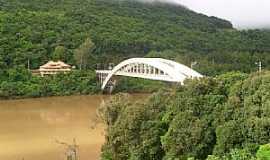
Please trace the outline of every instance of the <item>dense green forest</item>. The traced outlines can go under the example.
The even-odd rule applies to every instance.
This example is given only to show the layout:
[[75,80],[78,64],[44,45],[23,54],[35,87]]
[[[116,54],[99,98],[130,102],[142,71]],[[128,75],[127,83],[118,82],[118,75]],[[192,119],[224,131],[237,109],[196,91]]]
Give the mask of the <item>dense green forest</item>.
[[196,61],[200,62],[196,69],[205,74],[213,75],[233,70],[240,70],[246,72],[254,71],[256,67],[254,63],[262,59],[264,67],[269,68],[270,57],[266,55],[270,52],[270,32],[263,30],[257,30],[239,31],[233,28],[230,22],[214,17],[208,17],[204,15],[196,13],[182,6],[162,3],[158,2],[152,3],[142,3],[131,0],[60,0],[0,0],[0,65],[1,69],[13,68],[19,66],[27,67],[27,61],[30,60],[30,68],[33,69],[53,58],[55,53],[60,46],[64,55],[61,59],[72,65],[77,65],[74,56],[75,51],[87,38],[91,38],[95,45],[95,47],[88,58],[85,67],[90,69],[95,67],[98,63],[105,64],[112,62],[116,64],[120,61],[129,57],[141,57],[146,55],[150,52],[173,52],[170,58],[178,60],[185,64],[190,65],[190,61]]
[[212,78],[204,78],[200,80],[187,80],[186,85],[169,88],[165,88],[154,94],[144,102],[139,102],[135,103],[129,100],[128,96],[124,94],[117,95],[99,108],[99,114],[103,121],[107,125],[106,134],[106,142],[103,147],[102,152],[102,159],[107,160],[184,160],[188,159],[209,160],[270,160],[270,154],[270,136],[270,72],[250,74],[250,75],[238,72],[231,72]]
[[[183,6],[158,2],[150,3],[143,3],[132,0],[20,0],[0,0],[0,92],[4,97],[25,95],[27,90],[31,90],[49,79],[60,89],[63,82],[69,84],[74,75],[84,75],[88,72],[91,76],[90,81],[96,79],[92,69],[106,67],[110,62],[115,64],[130,57],[161,57],[174,60],[189,66],[194,61],[199,62],[194,68],[203,74],[212,76],[235,70],[247,73],[257,70],[256,62],[261,60],[265,69],[270,68],[270,53],[270,32],[266,30],[247,30],[239,31],[233,28],[231,22],[214,17],[210,17],[194,12]],[[63,61],[82,70],[82,73],[75,73],[65,78],[48,77],[44,80],[38,77],[30,76],[26,68],[36,69],[50,59]],[[141,81],[140,86],[129,87],[135,90],[142,90],[154,91],[153,84]],[[29,78],[12,81],[10,75],[15,73]],[[66,93],[57,93],[52,92],[45,94],[28,93],[32,95],[66,95]],[[136,85],[136,80],[124,80],[126,85]],[[85,93],[71,87],[69,93]],[[7,86],[18,87],[12,93]],[[117,89],[126,91],[127,87],[122,85]],[[84,57],[81,63],[78,57]],[[143,89],[143,84],[147,85],[146,89]],[[21,89],[22,85],[28,89]],[[96,93],[95,88],[91,91]]]
[[3,75],[1,75],[0,92],[0,100],[3,99],[25,98],[34,97],[57,96],[63,96],[81,94],[93,94],[99,92],[99,85],[97,84],[96,77],[94,72],[86,71],[75,71],[69,74],[61,74],[47,77],[33,76],[29,71],[22,68],[18,69],[10,69]]

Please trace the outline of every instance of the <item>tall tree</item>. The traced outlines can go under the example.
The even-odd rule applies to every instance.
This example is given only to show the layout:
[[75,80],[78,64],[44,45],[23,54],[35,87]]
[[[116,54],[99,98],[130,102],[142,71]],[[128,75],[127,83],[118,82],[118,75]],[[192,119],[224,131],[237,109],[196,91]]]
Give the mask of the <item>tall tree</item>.
[[60,60],[65,61],[66,59],[66,53],[67,51],[65,47],[63,46],[57,46],[54,51],[53,55],[53,59],[56,60]]
[[80,70],[88,64],[90,57],[91,59],[91,54],[95,46],[96,45],[92,42],[91,38],[87,38],[79,47],[79,48],[76,49],[74,54],[74,58],[76,62],[80,69]]

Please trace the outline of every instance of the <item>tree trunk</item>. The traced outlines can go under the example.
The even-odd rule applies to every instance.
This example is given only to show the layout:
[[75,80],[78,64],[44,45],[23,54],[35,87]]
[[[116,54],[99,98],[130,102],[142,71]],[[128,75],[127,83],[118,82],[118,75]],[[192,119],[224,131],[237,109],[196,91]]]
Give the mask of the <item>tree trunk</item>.
[[82,70],[82,66],[83,56],[81,54],[80,63],[80,70]]

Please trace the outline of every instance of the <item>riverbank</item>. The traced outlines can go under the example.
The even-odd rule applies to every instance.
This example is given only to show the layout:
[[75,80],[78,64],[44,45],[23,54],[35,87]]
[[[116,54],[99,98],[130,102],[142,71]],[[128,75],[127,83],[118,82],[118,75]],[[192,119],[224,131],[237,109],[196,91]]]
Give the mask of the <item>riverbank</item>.
[[[13,99],[37,98],[44,97],[67,96],[82,95],[87,95],[102,94],[100,85],[97,80],[95,72],[91,70],[78,71],[74,71],[68,74],[60,74],[49,76],[44,77],[34,76],[28,71],[24,69],[12,69],[7,71],[0,79],[0,100]],[[154,81],[136,78],[123,77],[119,77],[117,83],[116,87],[112,94],[121,92],[132,93],[152,93],[158,91],[160,88],[168,86],[168,84],[163,82],[158,81]]]
[[42,77],[32,75],[28,70],[22,69],[11,69],[6,71],[0,79],[0,99],[13,99],[26,98],[47,97],[56,96],[79,95],[83,95],[96,94],[100,92],[99,86],[96,80],[96,76],[94,71],[87,70],[85,71],[74,71],[68,74],[59,74],[50,76]]

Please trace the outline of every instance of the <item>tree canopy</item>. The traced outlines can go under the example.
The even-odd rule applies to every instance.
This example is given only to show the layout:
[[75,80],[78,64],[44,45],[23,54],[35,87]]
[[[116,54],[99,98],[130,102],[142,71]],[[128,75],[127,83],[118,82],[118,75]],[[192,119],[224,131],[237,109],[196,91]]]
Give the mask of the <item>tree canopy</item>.
[[177,86],[170,89],[164,89],[153,95],[145,102],[137,103],[132,103],[127,100],[125,95],[119,95],[106,104],[101,111],[105,117],[101,117],[107,122],[106,142],[103,147],[102,156],[103,160],[149,159],[162,160],[187,159],[192,157],[196,159],[221,159],[236,160],[240,156],[244,160],[252,159],[250,157],[261,159],[269,158],[269,145],[259,147],[261,145],[270,143],[270,117],[269,84],[270,76],[270,72],[257,73],[249,75],[237,72],[232,72],[213,78],[206,78],[199,80],[188,80],[184,86]]
[[[76,65],[75,55],[76,51],[89,37],[95,45],[93,54],[96,58],[95,62],[88,61],[87,63],[118,63],[124,59],[131,57],[141,57],[145,56],[150,52],[164,52],[169,51],[175,53],[171,58],[181,62],[190,66],[190,61],[194,59],[199,62],[197,68],[200,72],[209,75],[214,75],[234,70],[238,70],[246,72],[254,71],[256,68],[255,62],[261,60],[264,68],[269,68],[270,36],[270,32],[266,30],[247,30],[239,31],[233,28],[231,22],[214,17],[209,17],[190,10],[180,5],[175,5],[157,2],[149,3],[142,3],[138,1],[128,0],[119,1],[115,0],[110,1],[106,0],[34,0],[30,1],[24,0],[11,0],[7,1],[1,0],[0,5],[0,49],[1,69],[12,68],[19,66],[27,67],[27,61],[30,60],[30,68],[36,68],[50,59],[57,58],[61,58],[60,53],[65,52],[65,60],[68,64]],[[88,68],[93,68],[94,65],[88,65]]]

